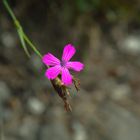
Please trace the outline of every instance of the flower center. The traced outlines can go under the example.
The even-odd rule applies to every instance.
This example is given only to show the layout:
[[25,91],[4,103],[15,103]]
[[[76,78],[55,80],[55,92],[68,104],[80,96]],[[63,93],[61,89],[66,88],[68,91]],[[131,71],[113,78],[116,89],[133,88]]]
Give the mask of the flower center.
[[62,67],[65,67],[67,62],[63,60],[62,60],[60,64],[61,64]]

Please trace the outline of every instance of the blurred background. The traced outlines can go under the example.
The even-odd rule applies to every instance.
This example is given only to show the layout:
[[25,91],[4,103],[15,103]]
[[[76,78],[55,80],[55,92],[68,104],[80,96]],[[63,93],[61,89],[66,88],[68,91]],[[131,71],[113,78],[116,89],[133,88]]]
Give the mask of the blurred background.
[[74,74],[81,80],[81,90],[77,93],[73,86],[70,90],[71,96],[69,99],[73,109],[72,113],[67,113],[64,109],[62,101],[52,87],[49,80],[44,77],[45,70],[39,57],[31,51],[31,58],[29,59],[24,52],[21,46],[14,24],[1,1],[0,4],[0,140],[140,140],[140,0],[108,0],[104,1],[100,0],[58,0],[8,0],[15,14],[21,23],[26,33],[38,48],[42,54],[50,52],[61,58],[63,48],[67,43],[71,43],[75,45],[77,52],[73,58],[82,62],[85,64],[85,70],[78,74]]

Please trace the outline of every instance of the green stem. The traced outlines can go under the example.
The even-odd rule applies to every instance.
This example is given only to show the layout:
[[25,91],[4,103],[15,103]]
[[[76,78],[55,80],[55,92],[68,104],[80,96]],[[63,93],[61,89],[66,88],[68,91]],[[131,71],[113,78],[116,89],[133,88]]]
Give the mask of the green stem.
[[12,10],[6,0],[3,0],[3,2],[10,15],[15,22],[17,20]]
[[24,32],[23,31],[23,36],[25,40],[36,54],[41,58],[42,58],[42,57],[41,53],[37,50],[35,46],[30,40]]
[[29,55],[25,42],[29,45],[29,48],[30,46],[32,50],[41,58],[42,58],[42,57],[41,53],[37,50],[35,45],[32,43],[28,37],[24,32],[21,25],[20,24],[20,23],[17,19],[9,5],[7,1],[8,0],[3,0],[3,2],[6,8],[13,20],[17,30],[18,34],[20,38],[21,43],[24,49],[26,54],[29,56]]
[[30,53],[29,53],[27,48],[26,43],[23,37],[23,33],[22,29],[18,29],[20,30],[17,30],[19,36],[20,42],[21,40],[22,47],[27,55],[29,57],[30,57]]

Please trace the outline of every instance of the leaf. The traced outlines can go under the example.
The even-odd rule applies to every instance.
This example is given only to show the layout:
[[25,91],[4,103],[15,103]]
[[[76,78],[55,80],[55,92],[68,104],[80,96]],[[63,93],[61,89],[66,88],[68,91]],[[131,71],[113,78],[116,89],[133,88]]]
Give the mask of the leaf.
[[22,32],[23,37],[26,42],[32,49],[41,59],[42,57],[41,53],[37,50],[36,46],[35,46],[24,32]]
[[30,57],[30,54],[28,50],[24,39],[23,34],[22,28],[18,28],[17,32],[18,32],[19,37],[22,45],[22,47],[24,50],[27,56]]

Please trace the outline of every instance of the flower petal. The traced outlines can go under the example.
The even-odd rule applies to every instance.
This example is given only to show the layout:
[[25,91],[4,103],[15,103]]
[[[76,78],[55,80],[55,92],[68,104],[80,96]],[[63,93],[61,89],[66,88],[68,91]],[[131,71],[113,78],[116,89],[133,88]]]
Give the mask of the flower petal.
[[55,79],[57,77],[61,70],[61,66],[60,65],[56,65],[56,66],[49,68],[47,70],[45,74],[45,76],[49,79]]
[[68,85],[72,84],[72,75],[70,74],[68,69],[66,68],[62,68],[62,83],[63,81],[64,85]]
[[50,53],[48,53],[42,57],[42,59],[43,63],[49,66],[53,66],[58,65],[60,64],[60,60]]
[[68,61],[71,59],[74,54],[75,54],[76,50],[73,45],[69,44],[65,46],[63,51],[62,60],[67,62]]
[[66,63],[68,64],[65,66],[69,69],[71,69],[75,71],[80,71],[84,68],[84,64],[80,63],[82,62],[74,61],[70,61]]

